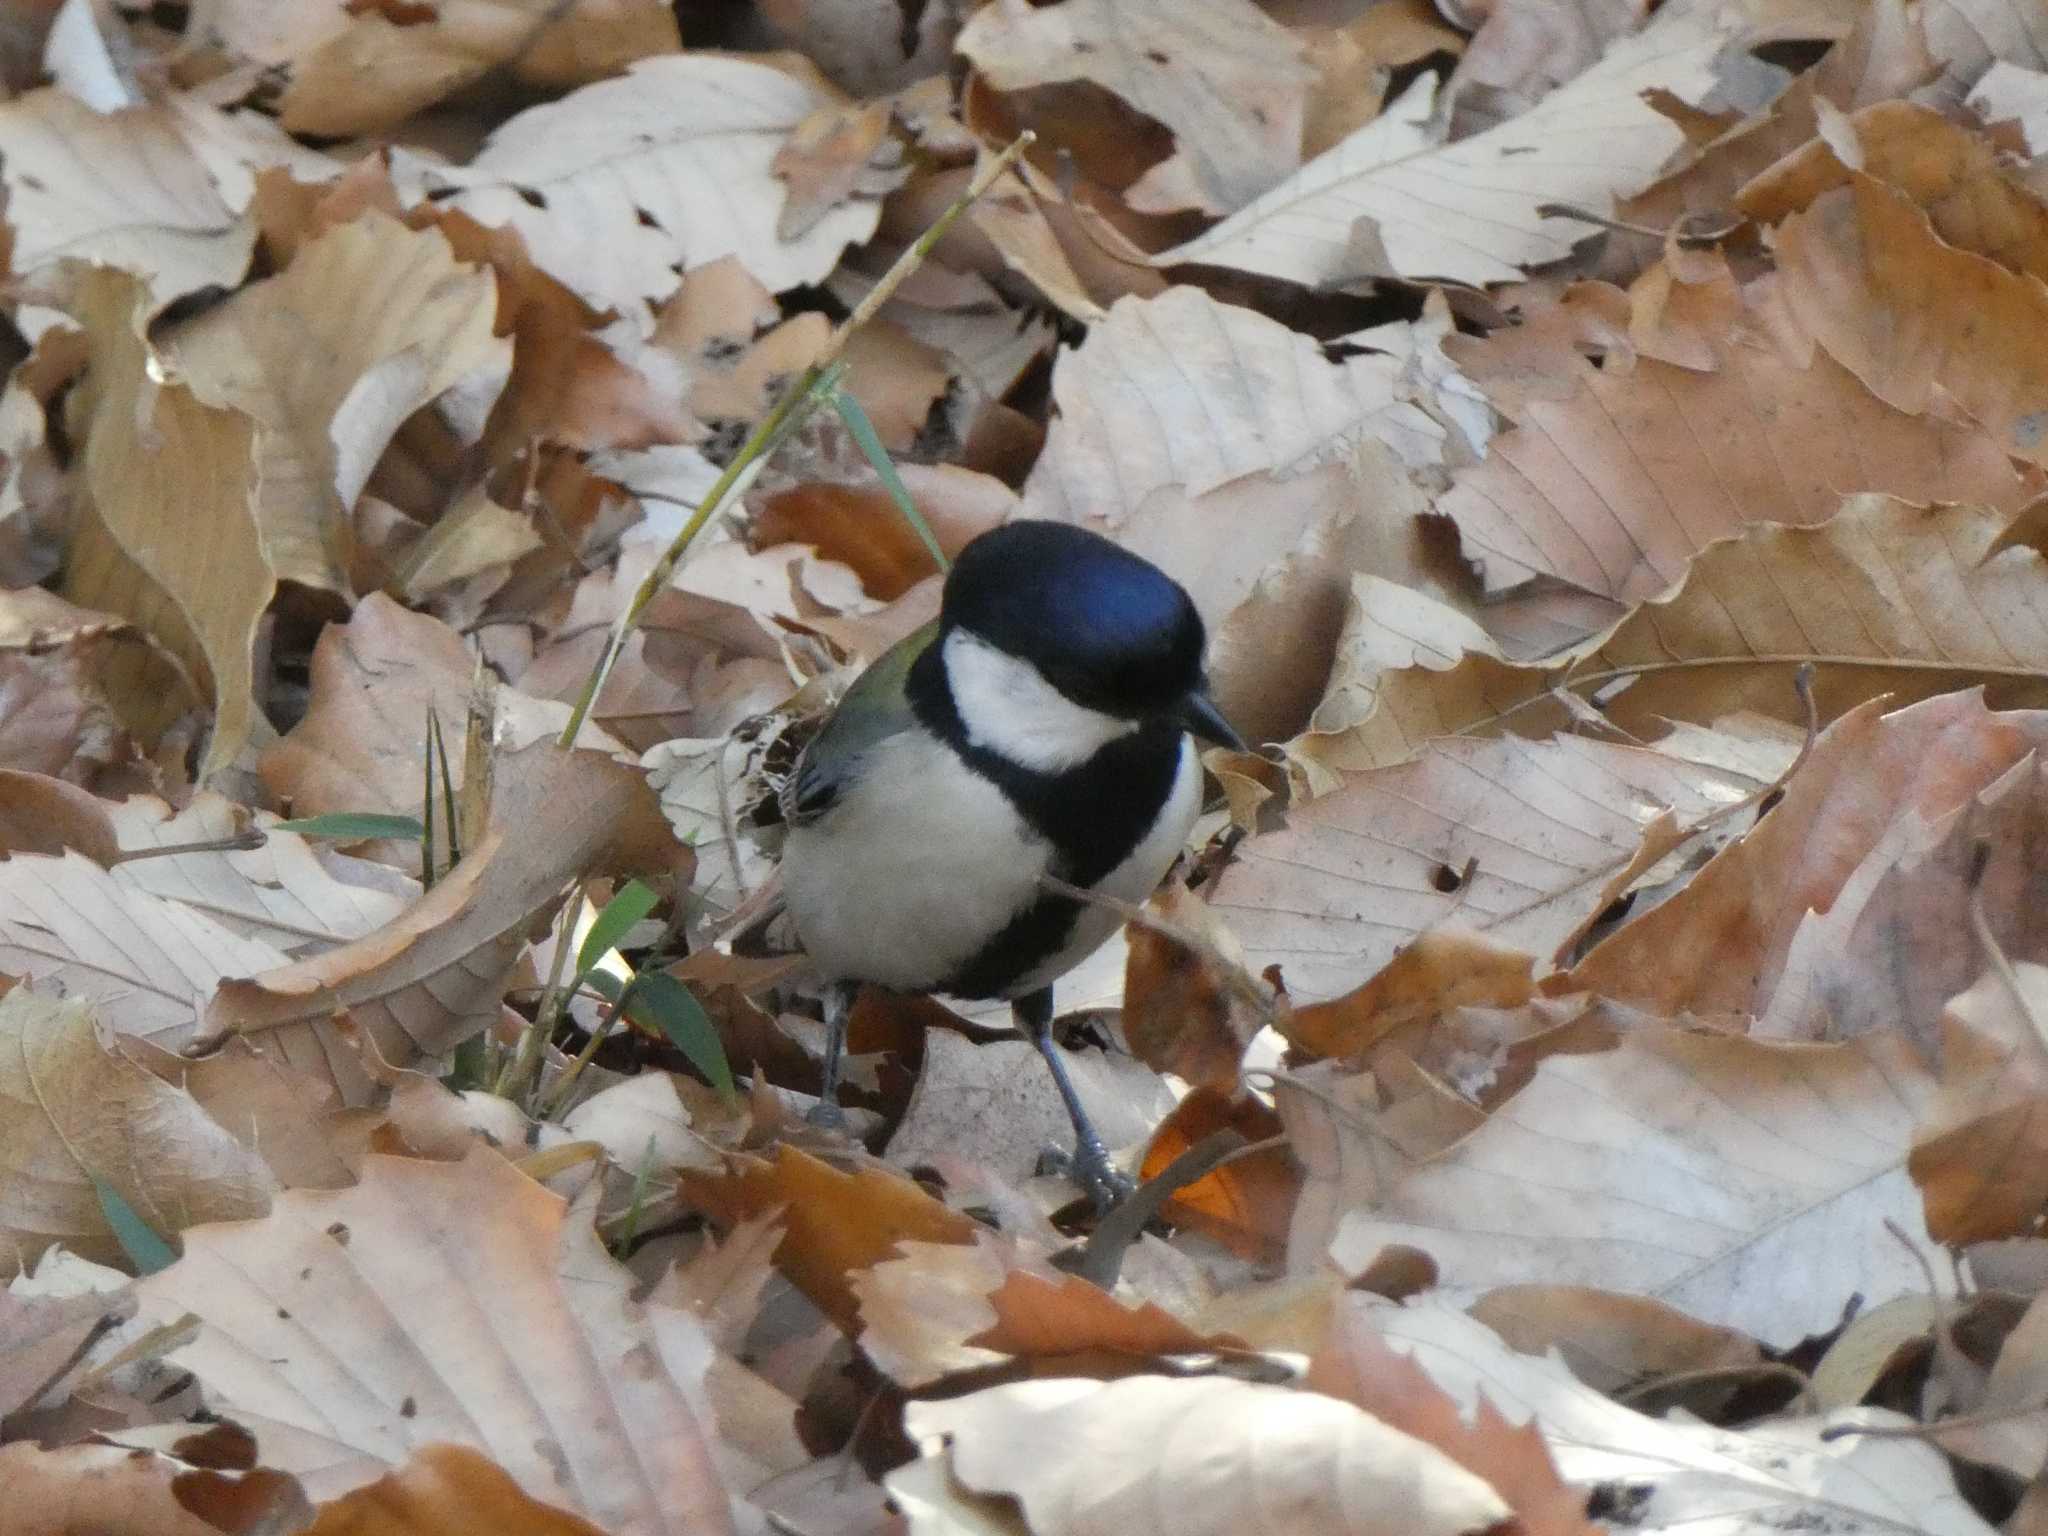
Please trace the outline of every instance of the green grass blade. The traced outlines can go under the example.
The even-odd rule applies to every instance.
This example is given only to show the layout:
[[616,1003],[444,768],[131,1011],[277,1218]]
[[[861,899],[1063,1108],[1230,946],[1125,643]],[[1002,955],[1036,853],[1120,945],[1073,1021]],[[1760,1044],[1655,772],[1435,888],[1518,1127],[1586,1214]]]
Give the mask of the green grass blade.
[[177,1254],[168,1242],[145,1222],[125,1199],[103,1179],[93,1175],[92,1181],[98,1200],[116,1239],[138,1275],[148,1275],[164,1269],[176,1262]]
[[725,1098],[733,1098],[736,1092],[731,1071],[712,1019],[688,988],[664,971],[649,971],[640,973],[627,1004],[627,1015],[635,1022],[661,1031]]
[[349,841],[385,838],[419,841],[426,834],[423,825],[417,818],[373,813],[341,812],[324,814],[274,823],[271,830],[293,832],[304,836]]
[[852,394],[843,389],[834,389],[829,399],[849,431],[868,459],[894,503],[924,544],[942,573],[949,569],[949,564],[932,529],[911,498],[886,449],[863,408]]
[[635,878],[619,889],[594,919],[577,950],[576,965],[579,976],[592,971],[607,952],[615,948],[633,926],[648,916],[658,901],[656,892]]

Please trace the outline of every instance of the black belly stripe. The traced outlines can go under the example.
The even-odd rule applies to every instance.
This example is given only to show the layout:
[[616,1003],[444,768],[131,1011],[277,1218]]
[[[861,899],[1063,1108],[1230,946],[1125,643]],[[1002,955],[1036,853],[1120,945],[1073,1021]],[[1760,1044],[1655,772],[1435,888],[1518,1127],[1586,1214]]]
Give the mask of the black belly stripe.
[[[945,677],[942,639],[918,658],[905,687],[920,722],[946,742],[972,770],[999,786],[1025,819],[1053,848],[1052,873],[1069,884],[1094,886],[1124,861],[1151,829],[1177,778],[1182,745],[1179,727],[1162,722],[1148,724],[1102,748],[1088,763],[1056,775],[1027,768],[969,743]],[[1069,941],[1080,904],[1049,893],[1020,913],[939,989],[975,999],[1008,995],[1011,985],[1057,953]]]

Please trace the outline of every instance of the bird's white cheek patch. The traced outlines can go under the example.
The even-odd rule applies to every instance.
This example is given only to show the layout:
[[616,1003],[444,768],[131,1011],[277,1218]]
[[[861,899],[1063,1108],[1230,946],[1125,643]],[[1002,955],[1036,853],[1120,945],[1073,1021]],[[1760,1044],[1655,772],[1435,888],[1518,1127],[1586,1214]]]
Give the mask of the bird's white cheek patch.
[[1138,729],[1137,724],[1075,703],[1056,690],[1031,664],[1003,652],[965,631],[956,630],[945,640],[943,657],[954,703],[970,743],[1039,772],[1057,773],[1086,761],[1105,745]]

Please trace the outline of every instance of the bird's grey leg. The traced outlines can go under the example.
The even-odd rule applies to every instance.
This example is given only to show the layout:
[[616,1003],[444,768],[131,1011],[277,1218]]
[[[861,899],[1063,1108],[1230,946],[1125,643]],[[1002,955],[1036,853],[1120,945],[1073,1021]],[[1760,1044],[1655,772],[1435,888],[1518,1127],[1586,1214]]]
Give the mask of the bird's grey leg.
[[1013,1000],[1013,1016],[1018,1027],[1025,1032],[1046,1062],[1072,1122],[1076,1139],[1075,1151],[1066,1161],[1066,1171],[1100,1211],[1105,1213],[1134,1188],[1130,1179],[1112,1166],[1104,1144],[1096,1132],[1073,1085],[1062,1054],[1052,1038],[1053,992],[1050,986]]
[[843,1130],[848,1122],[838,1100],[847,1024],[858,990],[858,983],[836,982],[828,985],[823,995],[826,1036],[819,1100],[806,1115],[808,1123],[822,1128]]

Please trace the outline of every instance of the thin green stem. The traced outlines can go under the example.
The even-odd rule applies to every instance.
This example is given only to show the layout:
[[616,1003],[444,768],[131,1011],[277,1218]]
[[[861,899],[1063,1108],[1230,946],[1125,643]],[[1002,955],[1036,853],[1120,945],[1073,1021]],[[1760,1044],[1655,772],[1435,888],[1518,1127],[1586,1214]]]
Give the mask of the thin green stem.
[[570,951],[574,950],[573,930],[584,899],[585,882],[580,878],[571,889],[547,983],[536,1008],[534,1019],[522,1037],[516,1058],[499,1076],[492,1090],[497,1096],[517,1101],[538,1073],[547,1043],[562,1004],[564,977]]

